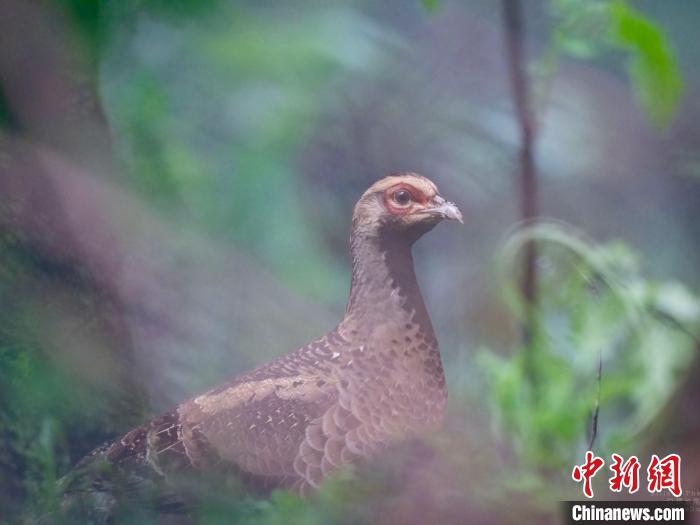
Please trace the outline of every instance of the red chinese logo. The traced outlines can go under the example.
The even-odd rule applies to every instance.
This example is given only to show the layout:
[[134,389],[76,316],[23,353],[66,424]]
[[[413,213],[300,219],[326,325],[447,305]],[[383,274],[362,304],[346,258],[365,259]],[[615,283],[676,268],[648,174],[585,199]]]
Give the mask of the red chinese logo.
[[618,454],[612,453],[613,464],[610,468],[614,474],[609,480],[610,490],[614,492],[621,492],[623,486],[628,488],[630,494],[637,492],[639,488],[639,474],[640,464],[637,456],[632,456],[626,461]]
[[675,454],[670,454],[661,459],[654,453],[647,470],[648,480],[648,492],[660,492],[664,489],[668,489],[673,495],[677,497],[681,496],[682,492],[680,484],[680,475],[681,459],[679,455]]
[[594,477],[598,470],[604,466],[604,459],[594,456],[591,451],[586,451],[586,462],[582,465],[577,465],[573,468],[572,475],[573,480],[577,482],[585,481],[584,482],[583,492],[586,497],[591,498],[593,497],[593,493],[591,485],[591,479]]
[[[669,454],[661,460],[655,453],[651,458],[647,470],[647,488],[650,493],[668,490],[674,497],[680,497],[682,493],[681,484],[681,457],[677,454]],[[614,492],[621,492],[624,486],[632,494],[638,491],[640,486],[640,462],[636,456],[630,456],[628,460],[613,452],[612,457],[613,462],[610,467],[613,474],[609,479],[610,490]],[[603,459],[594,455],[591,451],[586,451],[586,462],[581,465],[575,465],[572,472],[572,479],[579,484],[583,480],[583,493],[588,498],[593,498],[592,479],[605,464]]]

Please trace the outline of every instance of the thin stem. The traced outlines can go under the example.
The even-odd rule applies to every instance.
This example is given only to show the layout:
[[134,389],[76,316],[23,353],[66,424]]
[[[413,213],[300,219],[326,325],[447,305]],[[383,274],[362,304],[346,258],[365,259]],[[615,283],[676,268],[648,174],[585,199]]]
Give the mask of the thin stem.
[[[507,59],[515,112],[520,134],[519,165],[519,195],[521,220],[528,223],[538,216],[538,200],[537,177],[533,152],[536,135],[535,120],[530,97],[530,88],[525,68],[524,32],[520,0],[502,0],[502,10]],[[528,373],[534,386],[535,380],[532,359],[532,346],[535,333],[538,294],[537,285],[537,247],[534,241],[530,241],[524,248],[523,271],[521,283],[521,289],[525,305],[525,316],[522,328],[523,343],[528,354]]]
[[602,351],[599,351],[597,373],[597,393],[594,408],[591,419],[591,426],[590,437],[587,450],[592,451],[598,432],[598,421],[600,406],[602,375]]

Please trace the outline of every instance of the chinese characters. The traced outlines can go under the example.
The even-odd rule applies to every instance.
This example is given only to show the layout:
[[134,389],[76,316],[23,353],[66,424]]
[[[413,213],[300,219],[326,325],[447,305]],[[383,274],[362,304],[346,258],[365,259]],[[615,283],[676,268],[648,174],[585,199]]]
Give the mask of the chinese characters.
[[[674,497],[680,497],[682,493],[680,477],[681,473],[681,457],[677,454],[670,454],[661,459],[654,453],[646,470],[647,474],[647,488],[650,493],[668,490]],[[612,453],[612,463],[609,468],[613,475],[608,479],[610,490],[614,492],[621,492],[625,487],[631,495],[638,491],[640,486],[640,473],[641,465],[639,459],[635,456],[631,456],[626,460],[618,454]],[[575,465],[572,471],[572,479],[578,483],[583,482],[583,493],[588,498],[593,498],[592,479],[605,464],[604,458],[595,456],[591,451],[587,451],[584,464]]]

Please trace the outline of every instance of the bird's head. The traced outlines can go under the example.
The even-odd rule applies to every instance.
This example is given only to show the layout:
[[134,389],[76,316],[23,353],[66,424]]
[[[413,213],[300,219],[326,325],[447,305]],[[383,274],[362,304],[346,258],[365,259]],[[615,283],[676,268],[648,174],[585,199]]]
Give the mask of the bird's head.
[[446,201],[439,193],[435,184],[427,178],[414,173],[401,173],[382,178],[371,186],[361,197],[354,208],[353,221],[353,235],[376,237],[386,235],[404,237],[412,243],[445,219],[462,221],[462,214],[454,203]]

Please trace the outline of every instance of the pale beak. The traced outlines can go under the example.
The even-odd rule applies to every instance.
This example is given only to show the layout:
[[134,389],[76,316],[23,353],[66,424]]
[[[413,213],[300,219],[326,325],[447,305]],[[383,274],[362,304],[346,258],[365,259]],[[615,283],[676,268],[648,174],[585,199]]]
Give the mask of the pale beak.
[[458,207],[454,203],[447,201],[439,195],[434,197],[433,202],[434,206],[426,209],[427,212],[438,215],[445,219],[456,220],[463,224],[463,217]]

